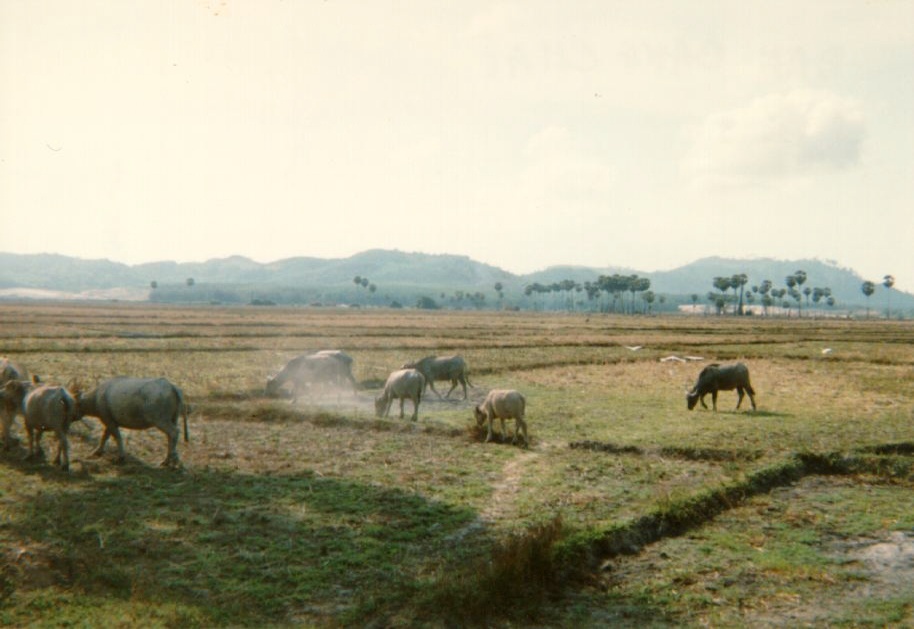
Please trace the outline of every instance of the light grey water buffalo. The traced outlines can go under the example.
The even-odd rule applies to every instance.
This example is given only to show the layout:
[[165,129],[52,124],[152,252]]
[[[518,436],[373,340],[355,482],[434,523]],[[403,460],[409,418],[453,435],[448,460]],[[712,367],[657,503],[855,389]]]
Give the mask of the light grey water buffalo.
[[351,371],[353,360],[350,356],[339,350],[322,350],[317,352],[299,356],[289,361],[277,375],[268,379],[266,387],[266,395],[272,397],[277,396],[281,388],[286,385],[291,385],[292,395],[292,401],[295,402],[301,392],[314,385],[327,384],[340,385],[348,383],[356,393],[357,385]]
[[518,428],[522,431],[525,449],[529,446],[525,416],[526,401],[523,395],[514,389],[496,389],[489,392],[483,403],[474,408],[474,414],[477,422],[477,426],[481,426],[486,421],[488,426],[486,442],[492,441],[493,431],[493,420],[499,419],[503,440],[507,437],[505,426],[505,419],[515,419],[515,425],[514,436],[512,440],[512,444],[516,443],[518,435]]
[[54,463],[60,465],[63,470],[69,470],[69,447],[68,436],[69,426],[80,419],[76,400],[66,388],[59,386],[41,385],[37,386],[31,385],[23,401],[24,423],[29,439],[29,458],[41,456],[40,440],[44,431],[49,430],[54,432],[58,440],[58,448]]
[[411,420],[416,422],[418,418],[418,410],[422,394],[425,388],[426,380],[422,373],[417,370],[409,368],[395,371],[390,374],[387,379],[381,395],[375,401],[375,408],[378,418],[387,416],[394,399],[399,399],[400,405],[400,418],[404,418],[404,403],[406,399],[411,399],[414,405],[414,409]]
[[116,377],[103,381],[92,391],[78,394],[77,399],[81,415],[97,417],[104,424],[104,432],[100,444],[92,455],[100,456],[109,437],[113,436],[117,441],[119,463],[125,461],[125,451],[120,428],[145,430],[154,427],[163,432],[167,438],[167,454],[161,466],[179,465],[177,446],[180,432],[178,422],[179,416],[183,416],[183,429],[185,442],[189,441],[187,419],[188,409],[181,390],[166,378],[144,378]]
[[738,400],[736,408],[739,409],[745,393],[748,393],[753,410],[757,409],[754,397],[754,391],[750,383],[748,368],[742,363],[736,363],[732,365],[721,365],[716,363],[707,366],[701,371],[694,387],[687,395],[687,406],[691,411],[699,401],[704,409],[708,409],[703,399],[709,392],[712,396],[712,409],[717,410],[716,404],[718,391],[736,389],[738,394]]
[[473,386],[469,381],[468,370],[465,360],[459,355],[451,356],[428,356],[414,362],[410,362],[403,365],[404,369],[410,368],[415,369],[422,373],[426,380],[428,386],[441,398],[441,394],[434,388],[434,381],[446,380],[451,382],[451,388],[444,397],[448,398],[458,384],[462,384],[464,399],[467,399],[467,385]]

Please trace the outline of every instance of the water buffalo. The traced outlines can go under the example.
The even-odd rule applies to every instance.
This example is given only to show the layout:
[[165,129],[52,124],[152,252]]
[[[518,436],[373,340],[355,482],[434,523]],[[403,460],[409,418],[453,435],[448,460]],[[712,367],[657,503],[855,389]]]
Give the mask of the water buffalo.
[[24,414],[24,423],[29,439],[29,458],[41,455],[40,440],[45,429],[54,431],[58,440],[58,448],[54,463],[60,465],[63,470],[69,470],[69,450],[68,433],[70,424],[79,420],[77,402],[67,389],[60,386],[41,385],[28,387],[30,391],[26,394],[23,404]]
[[189,441],[187,418],[188,409],[181,390],[167,379],[116,377],[103,381],[89,393],[81,393],[76,397],[81,415],[97,417],[105,427],[101,441],[93,456],[100,456],[109,437],[113,435],[117,442],[119,463],[125,461],[125,452],[120,428],[145,430],[154,426],[167,436],[167,454],[161,466],[179,465],[177,446],[179,435],[178,417],[183,415],[184,441]]
[[524,442],[524,448],[528,447],[527,425],[525,419],[525,408],[526,404],[524,396],[515,390],[491,390],[483,402],[474,408],[474,414],[477,422],[477,426],[481,426],[484,422],[488,422],[487,443],[492,440],[493,419],[499,419],[503,439],[506,438],[505,419],[515,419],[515,425],[514,436],[511,444],[517,443],[518,429],[522,431]]
[[5,357],[0,358],[0,385],[12,380],[19,380],[26,381],[30,379],[30,376],[28,370]]
[[351,370],[353,359],[342,351],[336,350],[324,350],[310,354],[301,355],[290,360],[276,376],[268,379],[266,387],[266,394],[271,397],[275,397],[284,385],[290,384],[292,389],[292,402],[296,401],[301,391],[313,385],[320,384],[333,384],[338,385],[349,382],[355,394],[357,385]]
[[467,387],[469,383],[468,370],[465,360],[459,355],[452,356],[428,356],[417,361],[404,364],[402,368],[407,369],[412,368],[423,374],[429,387],[441,398],[441,394],[434,388],[434,381],[446,380],[451,382],[451,388],[444,397],[449,397],[458,384],[462,384],[464,399],[467,399]]
[[4,449],[9,449],[12,442],[11,427],[16,415],[24,415],[24,401],[27,394],[33,389],[37,382],[16,379],[6,381],[0,388],[0,421],[4,442]]
[[739,409],[744,396],[744,391],[748,394],[753,410],[757,409],[754,397],[754,391],[750,383],[748,368],[742,362],[731,365],[710,364],[702,370],[694,387],[687,395],[687,405],[689,410],[693,409],[700,400],[703,408],[708,409],[703,398],[707,393],[711,393],[713,410],[717,410],[716,404],[718,391],[736,389],[738,394],[738,400],[736,408]]
[[414,411],[411,419],[416,422],[418,418],[418,409],[426,383],[425,378],[422,373],[414,369],[403,369],[392,372],[387,379],[382,393],[375,401],[375,407],[378,418],[387,416],[394,399],[400,399],[400,418],[404,418],[404,404],[406,398],[411,399],[414,405]]

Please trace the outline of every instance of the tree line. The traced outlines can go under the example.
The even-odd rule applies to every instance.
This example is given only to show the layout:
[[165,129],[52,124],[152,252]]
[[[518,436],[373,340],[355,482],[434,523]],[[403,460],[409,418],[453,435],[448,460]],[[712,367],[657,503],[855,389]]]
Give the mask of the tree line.
[[[524,306],[536,310],[582,311],[630,314],[652,314],[656,303],[661,310],[665,308],[668,297],[651,291],[651,279],[635,275],[600,275],[595,281],[579,282],[569,279],[548,283],[535,282],[524,286],[522,300],[514,299],[506,303],[504,286],[500,281],[493,284],[496,300],[487,300],[485,292],[456,290],[450,296],[443,292],[439,294],[440,303],[431,297],[420,295],[413,306],[422,309],[450,308],[455,309],[519,309]],[[785,276],[783,286],[776,286],[769,278],[751,286],[746,273],[712,277],[712,290],[705,296],[718,315],[728,314],[741,315],[761,313],[768,316],[775,307],[789,317],[795,308],[799,317],[817,307],[835,308],[836,300],[829,286],[812,286],[804,269]],[[314,295],[292,288],[255,290],[216,285],[200,288],[193,278],[186,278],[184,292],[172,288],[163,291],[156,280],[150,281],[151,301],[210,301],[214,303],[244,303],[246,290],[252,305],[314,303]],[[357,274],[353,279],[356,290],[352,304],[404,307],[389,295],[375,297],[379,287],[366,277]],[[689,296],[671,296],[669,309],[685,303],[690,297],[693,311],[698,308],[699,295],[694,293]],[[881,284],[887,291],[886,317],[891,317],[891,290],[895,283],[894,275],[885,275]],[[867,301],[867,318],[870,311],[870,297],[876,292],[877,283],[865,280],[860,288]],[[256,296],[255,292],[269,292],[275,300]],[[336,294],[335,301],[344,296]]]
[[[795,301],[798,315],[802,316],[804,296],[808,312],[811,301],[817,305],[823,303],[832,309],[837,304],[830,287],[814,287],[806,284],[808,277],[804,270],[798,270],[784,278],[784,286],[778,287],[769,279],[765,279],[761,283],[752,285],[748,291],[745,288],[748,283],[747,274],[735,274],[729,277],[719,276],[713,278],[712,283],[717,292],[712,291],[707,294],[707,298],[715,307],[718,314],[725,313],[729,304],[734,304],[733,313],[740,316],[747,314],[746,305],[753,306],[757,301],[762,307],[764,315],[768,315],[772,307],[778,307],[786,311],[789,317]],[[697,301],[697,296],[693,294],[693,302]],[[734,295],[728,294],[731,288]]]
[[[524,290],[524,295],[529,298],[534,298],[534,306],[538,297],[543,305],[547,296],[555,295],[552,299],[553,310],[557,302],[559,309],[574,311],[583,307],[593,311],[635,314],[640,313],[650,313],[657,298],[654,292],[650,290],[651,283],[650,279],[632,275],[600,275],[596,281],[580,283],[569,279],[547,284],[537,282],[527,285]],[[635,303],[636,293],[640,296],[642,307],[637,309]],[[625,297],[627,292],[630,296],[627,305]],[[665,298],[661,296],[659,301],[664,302]],[[587,303],[583,303],[583,297],[587,298]]]

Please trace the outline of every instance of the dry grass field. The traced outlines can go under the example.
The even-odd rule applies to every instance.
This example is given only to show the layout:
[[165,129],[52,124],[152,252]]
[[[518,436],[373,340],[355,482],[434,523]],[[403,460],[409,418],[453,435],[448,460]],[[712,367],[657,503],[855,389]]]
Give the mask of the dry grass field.
[[[46,461],[27,460],[21,418],[12,429],[20,441],[0,455],[0,626],[158,626],[911,626],[914,620],[914,326],[907,322],[697,317],[658,318],[501,313],[255,308],[0,304],[0,352],[52,383],[87,386],[112,375],[166,376],[182,388],[191,407],[189,443],[180,442],[181,470],[161,469],[166,440],[159,431],[125,432],[128,461],[117,465],[112,444],[100,459],[89,456],[101,437],[99,422],[89,417],[71,428],[71,471],[53,467],[54,435],[45,436]],[[389,372],[423,355],[460,353],[470,365],[471,393],[440,400],[430,392],[420,405],[419,420],[374,417],[373,401]],[[358,392],[319,390],[297,402],[263,397],[265,380],[298,353],[332,347],[353,355]],[[527,396],[531,448],[484,442],[472,422],[472,408],[491,388],[516,388]],[[736,392],[721,392],[718,412],[686,409],[685,394],[704,364],[736,360],[749,365],[759,410],[735,410]],[[701,357],[700,361],[661,360],[669,357]]]

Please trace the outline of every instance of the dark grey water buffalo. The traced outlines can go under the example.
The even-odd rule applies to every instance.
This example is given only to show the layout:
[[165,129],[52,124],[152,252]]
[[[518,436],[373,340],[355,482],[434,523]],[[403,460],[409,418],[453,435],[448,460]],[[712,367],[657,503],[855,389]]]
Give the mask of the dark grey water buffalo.
[[709,392],[712,396],[713,410],[717,410],[716,404],[718,391],[736,389],[738,394],[738,400],[736,408],[739,409],[745,393],[748,393],[753,410],[757,409],[754,397],[754,391],[750,383],[748,368],[742,362],[731,365],[710,364],[702,370],[694,387],[687,395],[687,405],[689,410],[693,409],[700,400],[703,408],[708,409],[703,399]]
[[0,421],[4,442],[4,449],[9,449],[12,442],[11,427],[16,415],[24,415],[24,401],[26,396],[34,387],[36,383],[31,381],[15,379],[4,382],[0,388]]
[[24,415],[24,424],[29,438],[29,457],[38,457],[41,453],[40,441],[44,431],[49,430],[56,434],[58,441],[58,448],[54,463],[60,465],[63,470],[69,470],[69,447],[68,436],[69,426],[80,419],[76,400],[66,388],[59,386],[41,385],[39,386],[30,386],[23,403]]
[[418,409],[426,383],[425,378],[422,373],[414,369],[403,369],[392,372],[388,377],[382,393],[375,401],[376,416],[381,417],[387,416],[394,399],[400,399],[400,418],[404,418],[404,403],[406,399],[411,399],[414,405],[414,411],[411,419],[416,422],[418,418]]
[[178,387],[165,378],[144,378],[116,377],[101,382],[93,391],[79,394],[77,398],[81,415],[97,417],[105,427],[101,442],[92,455],[100,456],[109,437],[113,435],[117,442],[119,463],[125,461],[125,452],[120,428],[145,430],[154,427],[163,432],[167,438],[167,454],[162,466],[179,465],[177,446],[180,431],[178,423],[179,416],[183,416],[184,441],[189,441],[187,418],[188,409],[181,391]]
[[322,350],[317,352],[299,356],[289,361],[277,375],[268,379],[266,387],[266,394],[271,397],[275,397],[283,386],[290,385],[292,390],[292,402],[296,401],[301,392],[314,385],[327,384],[339,385],[347,383],[356,391],[357,385],[351,371],[353,360],[350,356],[339,350]]
[[27,381],[31,379],[27,369],[3,356],[0,360],[0,385],[12,380],[18,380]]
[[403,369],[415,369],[423,374],[429,387],[441,398],[441,394],[434,388],[434,381],[446,380],[451,382],[451,388],[444,397],[449,397],[458,384],[462,384],[464,399],[467,399],[467,387],[469,383],[468,370],[465,360],[459,355],[451,356],[428,356],[417,361],[404,364]]
[[474,414],[479,427],[486,421],[488,425],[486,442],[491,442],[493,421],[499,418],[502,435],[502,439],[506,439],[505,419],[515,419],[515,428],[512,443],[516,443],[519,429],[523,432],[524,448],[528,447],[527,425],[525,419],[525,412],[526,402],[524,396],[514,389],[500,390],[496,389],[489,392],[483,403],[474,408]]

